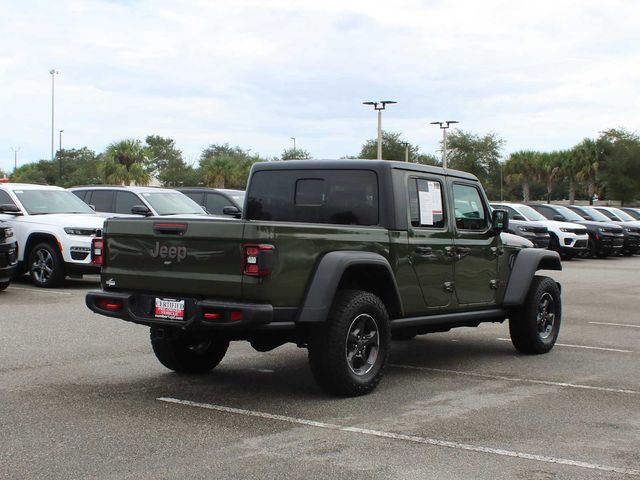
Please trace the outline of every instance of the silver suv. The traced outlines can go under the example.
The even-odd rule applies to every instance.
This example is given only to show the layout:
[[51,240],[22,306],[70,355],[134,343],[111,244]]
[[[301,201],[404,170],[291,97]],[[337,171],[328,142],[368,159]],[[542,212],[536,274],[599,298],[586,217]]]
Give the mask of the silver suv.
[[183,215],[206,215],[205,210],[192,200],[176,190],[156,187],[95,185],[89,186],[75,187],[68,189],[87,204],[105,216],[120,216],[135,215],[150,216]]

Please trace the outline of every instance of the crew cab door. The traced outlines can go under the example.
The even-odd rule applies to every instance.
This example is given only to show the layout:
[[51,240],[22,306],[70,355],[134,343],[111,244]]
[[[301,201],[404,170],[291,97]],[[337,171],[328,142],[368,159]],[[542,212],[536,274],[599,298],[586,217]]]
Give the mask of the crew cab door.
[[409,212],[410,218],[408,237],[409,247],[409,258],[420,284],[425,303],[428,308],[448,306],[451,302],[453,293],[453,249],[452,240],[453,234],[450,229],[444,196],[445,186],[443,178],[434,176],[422,176],[418,174],[408,177]]
[[459,305],[478,305],[494,303],[497,284],[497,278],[499,237],[491,229],[490,210],[478,183],[450,179],[455,223],[455,262],[454,266],[455,288],[457,298]]

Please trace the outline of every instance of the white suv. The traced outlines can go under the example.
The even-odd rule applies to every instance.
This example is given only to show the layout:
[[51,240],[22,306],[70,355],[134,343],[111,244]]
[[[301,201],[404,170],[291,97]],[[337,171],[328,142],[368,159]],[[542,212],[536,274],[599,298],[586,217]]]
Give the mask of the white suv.
[[587,249],[588,245],[588,235],[586,227],[577,224],[552,220],[549,220],[534,209],[524,204],[508,203],[491,203],[491,207],[508,210],[510,219],[530,221],[541,225],[547,227],[550,237],[549,249],[555,250],[562,255],[568,257],[573,257]]
[[105,218],[96,215],[92,209],[70,192],[60,187],[28,184],[5,183],[0,185],[0,219],[5,220],[13,228],[18,245],[18,274],[29,272],[33,283],[40,287],[53,287],[60,284],[66,276],[78,276],[91,273],[99,273],[99,266],[93,265],[90,256],[91,241],[95,236],[100,236]]

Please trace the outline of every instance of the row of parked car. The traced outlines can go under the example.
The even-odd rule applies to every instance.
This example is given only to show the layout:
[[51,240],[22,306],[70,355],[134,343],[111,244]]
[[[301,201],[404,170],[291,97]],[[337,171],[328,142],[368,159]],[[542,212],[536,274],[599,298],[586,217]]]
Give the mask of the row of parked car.
[[[173,189],[131,186],[89,186],[75,187],[68,190],[53,186],[0,183],[0,291],[7,287],[13,274],[29,273],[34,284],[41,287],[54,287],[67,277],[99,272],[99,267],[91,263],[91,240],[100,236],[105,218],[112,216],[173,216],[188,217],[209,215],[240,217],[244,201],[244,191],[206,188],[191,188]],[[529,239],[536,247],[557,250],[563,257],[586,256],[631,255],[640,251],[640,209],[626,208],[552,205],[546,204],[492,203],[492,207],[508,210],[510,219],[509,233]]]
[[538,248],[547,248],[557,251],[565,258],[577,257],[604,257],[614,255],[632,255],[640,251],[640,208],[621,208],[601,206],[589,206],[541,204],[491,203],[492,207],[508,210],[510,219],[510,232],[528,239]]
[[29,273],[33,284],[40,287],[53,287],[60,284],[67,276],[78,276],[99,272],[99,267],[91,262],[91,242],[93,238],[101,236],[105,218],[112,216],[177,216],[186,217],[213,215],[239,217],[244,200],[244,191],[195,188],[177,190],[150,187],[94,186],[72,188],[68,190],[53,186],[27,184],[1,183],[0,188],[0,290],[6,289],[13,275]]

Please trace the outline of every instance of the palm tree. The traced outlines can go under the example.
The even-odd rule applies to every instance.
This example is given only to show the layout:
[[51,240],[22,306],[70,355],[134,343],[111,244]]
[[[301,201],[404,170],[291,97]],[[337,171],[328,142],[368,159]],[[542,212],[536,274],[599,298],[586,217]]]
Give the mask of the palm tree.
[[142,144],[139,140],[131,139],[126,139],[120,141],[111,143],[104,152],[103,176],[106,183],[123,184],[128,186],[132,183],[139,185],[146,185],[149,181],[149,174],[145,172],[144,165],[146,161],[146,153]]
[[576,192],[577,185],[579,181],[579,173],[581,169],[580,156],[577,147],[573,147],[571,150],[558,152],[560,153],[560,174],[569,181],[569,202],[572,206],[575,202]]
[[526,204],[530,199],[530,183],[537,178],[539,173],[539,163],[540,153],[533,151],[523,150],[512,153],[505,164],[505,169],[507,176],[507,181],[521,183],[523,191],[523,200]]
[[587,185],[587,191],[590,204],[593,204],[593,197],[596,191],[598,171],[603,158],[603,146],[601,142],[587,138],[586,137],[582,142],[574,147],[579,167],[576,178],[581,181],[586,181]]
[[546,188],[546,199],[547,203],[550,203],[554,182],[559,175],[560,171],[560,152],[556,151],[549,153],[540,153],[538,160],[538,175],[541,181],[545,182]]

